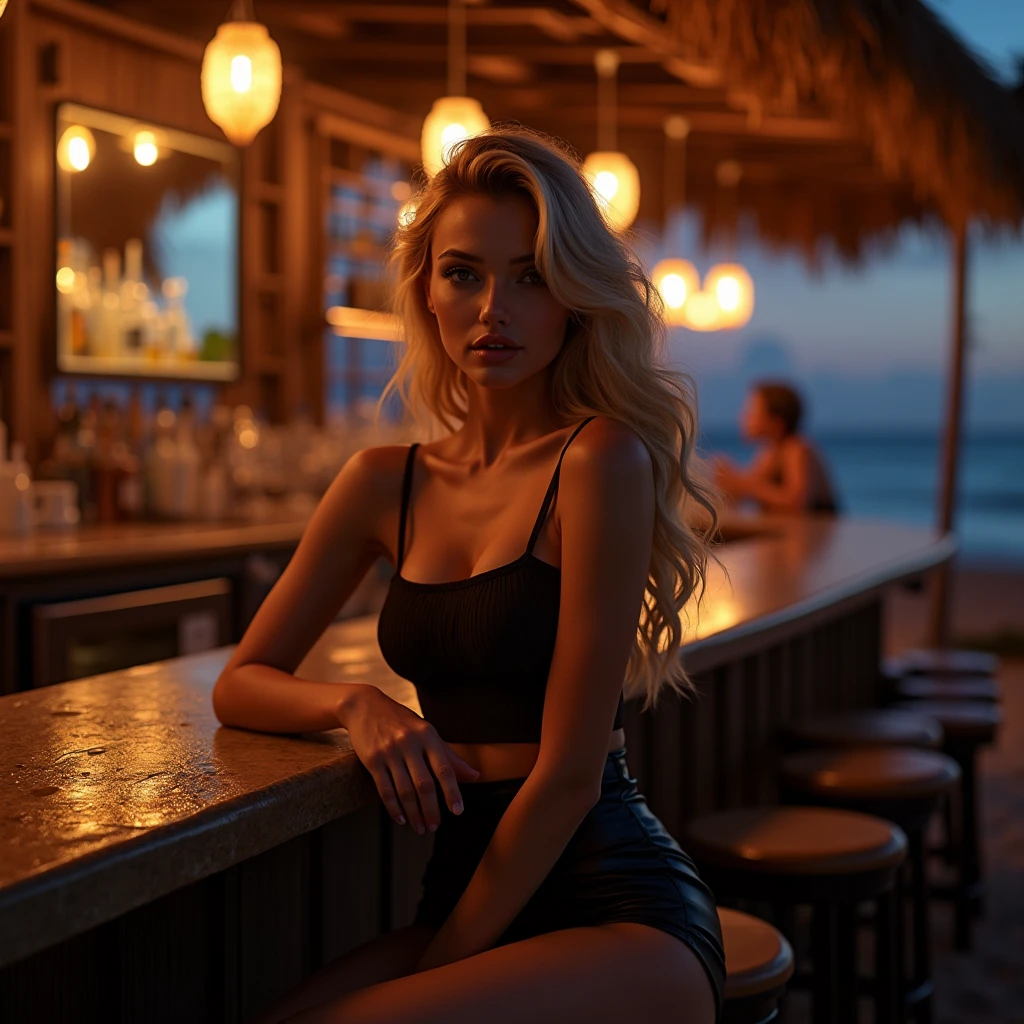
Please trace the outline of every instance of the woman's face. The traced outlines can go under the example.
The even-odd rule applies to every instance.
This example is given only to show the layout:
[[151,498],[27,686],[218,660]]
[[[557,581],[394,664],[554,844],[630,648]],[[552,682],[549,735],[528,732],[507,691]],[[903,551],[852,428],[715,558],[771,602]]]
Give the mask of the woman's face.
[[570,312],[552,296],[534,263],[534,248],[538,217],[528,199],[516,195],[496,199],[479,194],[454,198],[438,215],[431,242],[429,273],[425,282],[427,305],[436,317],[442,343],[448,356],[475,384],[487,388],[510,388],[546,369],[558,355],[564,340]]

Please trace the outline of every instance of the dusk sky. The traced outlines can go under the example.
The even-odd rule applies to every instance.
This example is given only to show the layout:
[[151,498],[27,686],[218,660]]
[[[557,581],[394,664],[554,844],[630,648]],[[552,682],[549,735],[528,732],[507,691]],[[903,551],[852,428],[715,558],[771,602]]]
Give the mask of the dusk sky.
[[[951,264],[947,238],[908,230],[893,254],[872,258],[855,270],[832,265],[815,277],[797,257],[780,257],[753,246],[736,254],[749,267],[755,283],[756,305],[752,320],[743,330],[710,334],[675,331],[672,343],[682,362],[697,372],[726,371],[752,343],[768,337],[784,345],[799,371],[834,372],[869,378],[903,370],[939,371],[947,364],[950,332]],[[970,314],[973,330],[970,372],[974,375],[1019,375],[1024,386],[1024,244],[1018,238],[1000,242],[979,241],[971,248]],[[1008,83],[1016,81],[1016,55],[1024,55],[1024,0],[929,0],[935,11]],[[691,257],[702,275],[722,254],[701,252],[693,224],[687,222],[670,232],[665,250],[645,253],[648,260],[671,254]]]

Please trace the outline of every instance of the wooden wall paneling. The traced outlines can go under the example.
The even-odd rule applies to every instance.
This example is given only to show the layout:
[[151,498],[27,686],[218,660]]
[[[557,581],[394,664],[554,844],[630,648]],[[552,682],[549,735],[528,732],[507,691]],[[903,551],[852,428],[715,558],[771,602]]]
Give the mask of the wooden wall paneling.
[[119,955],[111,960],[108,971],[119,968],[120,1021],[191,1021],[215,1024],[223,1019],[220,1012],[225,982],[218,924],[222,914],[222,887],[215,876],[171,893],[112,922],[116,929]]
[[769,718],[770,687],[767,654],[763,651],[758,654],[745,659],[742,666],[744,756],[742,792],[745,803],[758,804],[767,801],[772,785],[773,768],[769,757],[771,741]]
[[119,1020],[120,981],[115,972],[118,955],[118,925],[116,921],[93,929],[58,945],[0,969],[0,1021],[22,1024],[98,1024]]
[[745,739],[745,718],[743,678],[743,662],[728,664],[716,680],[716,688],[720,692],[717,706],[718,768],[718,805],[725,809],[739,806],[743,801],[743,779],[745,763],[744,745]]
[[238,875],[238,963],[238,977],[243,982],[238,993],[240,1019],[245,1021],[310,974],[311,962],[308,906],[318,897],[318,879],[312,878],[309,868],[311,836],[307,833],[240,863],[230,870]]
[[717,807],[716,759],[715,748],[717,741],[717,705],[722,697],[715,676],[709,672],[695,678],[698,693],[686,707],[687,737],[690,750],[688,776],[688,794],[686,816],[692,817],[709,812]]
[[652,760],[650,766],[649,788],[646,795],[653,810],[672,834],[677,835],[684,819],[685,774],[689,758],[685,740],[684,717],[689,705],[673,692],[664,696],[650,718]]
[[321,828],[319,865],[321,900],[321,958],[325,963],[386,930],[388,923],[384,918],[383,889],[385,883],[384,868],[387,862],[383,854],[384,831],[382,821],[390,823],[378,804],[374,803]]

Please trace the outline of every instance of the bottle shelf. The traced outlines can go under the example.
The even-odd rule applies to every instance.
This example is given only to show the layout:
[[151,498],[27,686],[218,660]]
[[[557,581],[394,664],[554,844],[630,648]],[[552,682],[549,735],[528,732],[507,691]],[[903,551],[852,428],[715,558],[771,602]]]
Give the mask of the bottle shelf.
[[62,373],[159,379],[225,382],[237,379],[240,369],[236,362],[189,360],[185,361],[159,360],[143,360],[127,357],[60,354],[58,358],[58,368]]

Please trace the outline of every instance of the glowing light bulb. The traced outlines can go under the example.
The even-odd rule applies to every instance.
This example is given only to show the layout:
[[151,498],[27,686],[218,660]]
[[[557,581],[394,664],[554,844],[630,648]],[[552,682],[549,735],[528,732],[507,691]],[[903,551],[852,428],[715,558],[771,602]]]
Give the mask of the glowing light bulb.
[[677,274],[669,274],[662,281],[661,290],[665,303],[673,309],[680,309],[684,305],[689,291],[683,278]]
[[738,308],[740,300],[740,284],[732,275],[724,277],[718,281],[716,292],[717,299],[723,311],[732,312]]
[[598,207],[609,227],[616,231],[624,230],[631,225],[638,212],[640,197],[640,183],[638,170],[625,154],[615,151],[602,151],[589,154],[584,162],[583,171],[594,191]]
[[75,274],[72,268],[68,266],[63,266],[56,272],[56,285],[58,290],[63,294],[69,294],[74,290]]
[[491,123],[478,101],[469,97],[449,96],[436,100],[424,121],[421,136],[421,153],[425,172],[431,177],[440,170],[450,155],[451,148],[462,140],[485,131]]
[[615,196],[619,189],[619,181],[617,176],[611,171],[601,171],[595,177],[594,184],[597,191],[606,201],[610,202]]
[[664,314],[667,324],[675,326],[686,324],[685,311],[686,305],[691,296],[699,290],[699,277],[695,268],[689,261],[675,258],[670,258],[661,261],[655,266],[652,275],[652,281],[660,294],[665,306]]
[[243,94],[249,91],[252,85],[252,61],[247,55],[236,55],[231,59],[230,70],[230,84],[236,93]]
[[156,144],[156,138],[153,132],[146,130],[135,133],[134,144],[134,157],[141,166],[152,166],[158,158],[158,148]]
[[751,318],[754,306],[754,286],[750,275],[741,264],[719,264],[710,270],[705,280],[705,289],[714,296],[720,311],[718,326],[722,328],[736,328],[745,325]]

